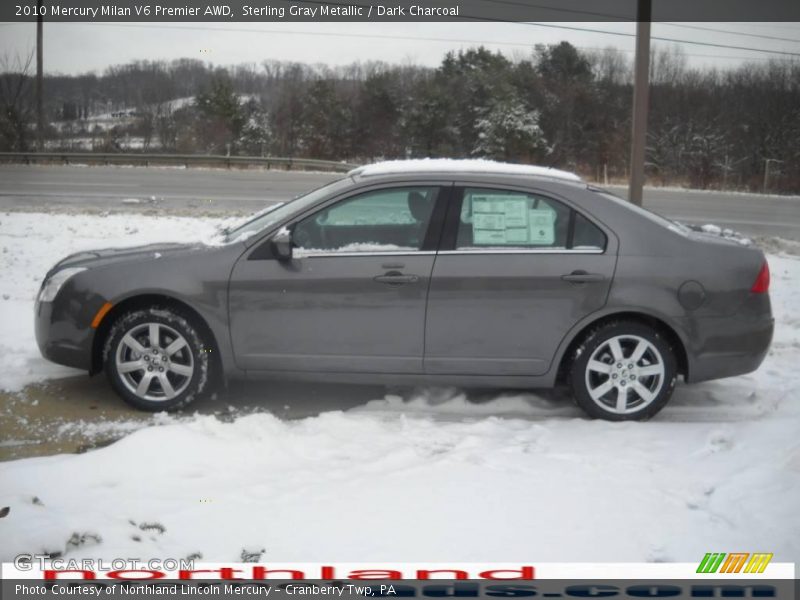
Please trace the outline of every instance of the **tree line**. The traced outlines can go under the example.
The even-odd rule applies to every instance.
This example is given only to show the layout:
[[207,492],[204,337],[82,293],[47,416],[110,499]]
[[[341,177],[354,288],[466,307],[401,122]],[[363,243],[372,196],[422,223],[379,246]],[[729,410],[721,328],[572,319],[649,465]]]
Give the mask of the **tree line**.
[[[557,45],[537,46],[528,56],[511,58],[480,47],[447,54],[437,68],[367,62],[338,67],[276,61],[221,67],[195,60],[141,61],[110,67],[101,74],[51,75],[45,78],[48,148],[70,149],[90,139],[90,150],[126,150],[126,141],[137,140],[136,149],[165,152],[302,157],[358,162],[411,157],[478,157],[547,165],[576,171],[593,180],[627,179],[630,139],[632,87],[630,59],[619,50],[583,51],[564,41]],[[800,62],[781,60],[747,63],[729,70],[690,68],[681,51],[656,48],[652,58],[646,174],[651,182],[706,188],[763,189],[769,167],[768,190],[800,192]],[[28,61],[7,59],[0,66],[0,149],[23,151],[33,146],[33,82]]]

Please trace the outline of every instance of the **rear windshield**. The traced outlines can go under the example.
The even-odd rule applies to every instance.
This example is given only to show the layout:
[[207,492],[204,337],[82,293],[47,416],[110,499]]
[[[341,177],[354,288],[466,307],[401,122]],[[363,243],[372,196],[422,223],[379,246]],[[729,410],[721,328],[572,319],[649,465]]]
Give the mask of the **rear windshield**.
[[654,223],[682,235],[688,235],[691,231],[687,226],[667,218],[659,214],[627,201],[607,191],[594,188],[588,188],[592,191],[632,211]]

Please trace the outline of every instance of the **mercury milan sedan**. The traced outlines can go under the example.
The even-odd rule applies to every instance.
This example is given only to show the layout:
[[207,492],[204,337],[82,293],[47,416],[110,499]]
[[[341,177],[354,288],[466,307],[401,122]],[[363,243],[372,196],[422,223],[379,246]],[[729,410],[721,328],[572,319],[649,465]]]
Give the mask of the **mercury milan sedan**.
[[762,252],[755,247],[693,231],[622,200],[563,171],[482,161],[423,160],[380,163],[355,169],[345,177],[287,203],[270,208],[210,241],[82,252],[63,259],[46,275],[35,306],[36,336],[45,358],[94,373],[104,371],[117,394],[139,409],[159,411],[181,408],[229,378],[292,378],[373,383],[546,388],[565,382],[578,405],[591,416],[612,420],[645,419],[667,404],[678,376],[692,383],[756,370],[766,355],[773,334],[768,267]]

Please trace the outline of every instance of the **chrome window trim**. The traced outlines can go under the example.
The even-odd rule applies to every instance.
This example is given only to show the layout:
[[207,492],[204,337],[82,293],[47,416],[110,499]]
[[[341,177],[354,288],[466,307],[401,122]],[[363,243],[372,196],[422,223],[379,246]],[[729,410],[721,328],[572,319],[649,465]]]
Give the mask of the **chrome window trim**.
[[439,251],[395,251],[373,252],[318,252],[306,254],[301,252],[295,255],[296,259],[307,258],[350,257],[409,256],[453,255],[500,254],[605,254],[603,249],[565,249],[557,250],[549,248],[541,249],[470,249]]
[[595,249],[558,249],[558,250],[551,248],[533,249],[483,249],[477,248],[475,249],[466,249],[439,251],[439,255],[456,255],[479,254],[604,254],[605,250],[599,248]]
[[392,256],[427,256],[436,255],[437,251],[394,251],[372,252],[338,252],[334,251],[328,252],[303,253],[301,252],[297,256],[297,249],[295,249],[295,258],[318,258],[341,257],[369,257]]

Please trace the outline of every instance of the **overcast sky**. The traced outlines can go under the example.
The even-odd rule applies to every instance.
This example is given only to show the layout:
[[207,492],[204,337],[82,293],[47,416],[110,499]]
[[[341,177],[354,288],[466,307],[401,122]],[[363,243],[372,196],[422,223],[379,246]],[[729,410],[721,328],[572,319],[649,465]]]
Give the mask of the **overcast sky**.
[[[581,48],[617,47],[632,56],[634,38],[557,28],[556,26],[634,34],[633,23],[403,23],[187,23],[119,24],[97,23],[45,23],[45,72],[72,74],[90,71],[100,72],[108,66],[138,59],[171,59],[190,57],[225,65],[274,59],[340,65],[356,61],[379,60],[395,63],[402,62],[433,66],[439,63],[446,52],[481,44],[509,55],[527,56],[534,44],[566,40]],[[653,36],[740,47],[796,53],[800,58],[800,23],[705,23],[667,24],[653,24]],[[692,65],[731,67],[746,61],[781,57],[751,50],[680,44]],[[0,28],[0,56],[26,55],[35,46],[35,25],[1,23]],[[667,47],[673,43],[655,41],[656,46]]]

